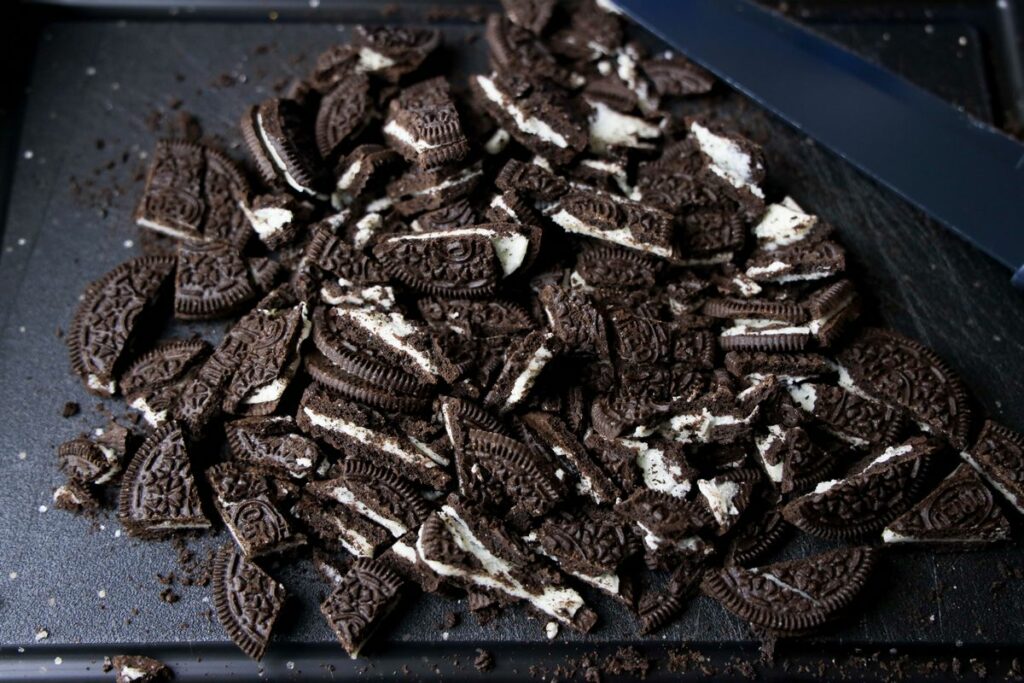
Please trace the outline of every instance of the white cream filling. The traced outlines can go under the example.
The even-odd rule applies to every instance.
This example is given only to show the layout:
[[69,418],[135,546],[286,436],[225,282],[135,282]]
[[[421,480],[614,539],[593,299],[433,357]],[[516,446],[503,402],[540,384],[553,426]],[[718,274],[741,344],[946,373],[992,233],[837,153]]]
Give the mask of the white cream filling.
[[94,374],[88,374],[86,380],[88,387],[94,390],[104,392],[112,395],[116,392],[117,386],[115,381],[111,380],[110,382],[104,383],[100,380],[98,376]]
[[383,225],[383,219],[380,213],[374,212],[369,212],[361,218],[355,225],[356,230],[353,236],[353,246],[358,249],[362,249],[369,241],[372,237]]
[[545,634],[548,639],[554,639],[558,634],[559,630],[559,626],[557,622],[552,621],[545,624]]
[[418,154],[428,150],[437,148],[439,145],[431,143],[428,141],[417,137],[410,131],[395,120],[391,120],[383,127],[382,131],[384,135],[388,135],[409,146]]
[[823,481],[818,483],[813,491],[813,494],[819,494],[824,493],[828,491],[841,482],[842,480],[834,479]]
[[740,493],[740,486],[735,482],[726,480],[721,482],[710,480],[699,479],[697,483],[698,489],[707,502],[709,508],[719,525],[724,525],[729,522],[729,518],[739,515],[740,511],[735,504],[735,497]]
[[502,128],[498,128],[484,144],[484,148],[487,153],[493,155],[500,154],[506,147],[510,141],[510,137],[507,131]]
[[685,498],[691,489],[691,482],[683,476],[683,471],[681,467],[667,462],[663,450],[649,445],[642,441],[627,439],[619,439],[618,442],[636,453],[636,462],[641,471],[644,483],[650,489],[667,493],[678,498]]
[[893,447],[888,447],[866,467],[862,471],[866,471],[876,466],[884,463],[896,457],[910,453],[914,450],[912,444],[904,444],[904,445]]
[[523,400],[534,384],[539,375],[553,355],[551,351],[546,345],[553,335],[548,333],[541,344],[534,352],[527,366],[515,379],[505,402],[506,407],[513,407]]
[[[338,294],[334,294],[326,287],[321,289],[321,298],[324,302],[334,306],[341,305],[370,306],[385,310],[391,309],[395,305],[394,292],[390,286],[382,285],[375,285],[353,291],[348,291]],[[344,287],[343,282],[348,282],[339,279],[339,286]]]
[[340,191],[345,191],[352,185],[362,169],[363,160],[360,157],[348,166],[339,178],[336,184],[336,189]]
[[157,427],[164,423],[167,418],[167,409],[155,410],[149,405],[144,397],[140,396],[130,403],[130,407],[141,412],[146,422],[152,426]]
[[814,605],[818,605],[819,601],[815,597],[804,591],[784,582],[776,576],[769,572],[765,572],[758,568],[749,570],[753,573],[759,574],[772,583],[786,590],[802,597],[810,602]]
[[815,387],[811,384],[795,384],[797,385],[788,386],[787,390],[793,400],[806,412],[813,413],[816,402],[816,392]]
[[707,128],[694,121],[690,127],[700,148],[711,160],[710,170],[724,179],[736,188],[747,187],[755,196],[763,198],[763,192],[753,181],[752,158],[735,142],[725,137],[714,134]]
[[623,114],[596,100],[586,100],[591,109],[589,117],[589,138],[591,148],[598,153],[606,153],[610,147],[627,147],[641,149],[653,149],[654,145],[651,141],[661,138],[661,129],[638,117]]
[[250,405],[257,405],[263,403],[278,401],[288,387],[296,372],[301,361],[301,346],[308,337],[312,328],[312,324],[307,315],[307,307],[305,302],[299,303],[301,314],[301,329],[295,345],[294,356],[279,377],[268,384],[254,390],[243,400],[243,404]]
[[784,428],[780,425],[775,424],[768,427],[769,433],[767,437],[755,437],[755,444],[761,459],[763,466],[771,481],[778,483],[783,480],[784,464],[782,460],[774,464],[769,463],[766,457],[767,453],[776,443],[784,438],[785,432]]
[[432,375],[438,374],[438,369],[434,361],[428,354],[405,341],[406,338],[416,335],[418,328],[413,325],[398,312],[383,312],[374,310],[339,308],[332,309],[338,317],[350,320],[396,351],[409,358],[423,371]]
[[444,524],[455,544],[463,551],[473,556],[482,565],[482,571],[471,571],[427,558],[423,550],[423,526],[417,542],[418,554],[430,568],[440,575],[466,579],[479,586],[499,590],[519,599],[526,600],[537,609],[563,623],[571,624],[574,616],[585,605],[582,597],[572,588],[547,587],[538,592],[530,590],[512,576],[512,568],[505,560],[496,556],[477,539],[468,526],[450,506],[444,506],[437,514]]
[[525,235],[514,231],[501,231],[484,228],[460,228],[446,231],[424,232],[390,238],[388,242],[395,242],[428,239],[440,239],[464,236],[480,236],[487,237],[491,243],[504,275],[507,276],[514,272],[522,265],[530,246],[529,238]]
[[748,424],[757,414],[756,408],[746,418],[740,418],[733,415],[713,415],[707,407],[701,409],[701,413],[686,413],[673,416],[667,423],[667,436],[681,443],[708,442],[713,429],[720,426],[730,426]]
[[[636,191],[635,188],[629,185],[626,171],[620,164],[598,159],[584,159],[580,164],[611,175],[621,192],[626,196],[632,198]],[[637,201],[642,201],[642,198],[638,198]]]
[[251,226],[261,240],[265,240],[279,234],[293,219],[294,215],[292,211],[276,207],[269,207],[252,210],[243,202],[239,202],[240,207],[247,218]]
[[632,46],[628,46],[616,55],[617,66],[616,71],[618,76],[636,96],[640,109],[646,114],[650,114],[656,111],[659,104],[659,100],[656,94],[652,94],[648,81],[639,74],[638,55]]
[[153,221],[143,217],[136,218],[137,225],[174,238],[184,240],[193,240],[196,236],[194,232],[188,231],[178,230],[169,226],[159,223]]
[[619,228],[611,230],[601,229],[583,222],[564,209],[561,209],[551,216],[552,220],[566,231],[592,237],[667,258],[671,256],[671,248],[659,246],[637,240],[629,228]]
[[371,72],[383,70],[395,65],[396,61],[390,57],[368,47],[361,47],[359,50],[359,61],[356,67],[357,71]]
[[351,490],[344,486],[334,485],[330,490],[330,495],[337,501],[351,508],[361,515],[385,528],[396,538],[403,536],[409,529],[398,520],[382,516],[357,498]]
[[502,195],[494,195],[489,205],[492,208],[498,209],[503,212],[515,222],[520,223],[522,222],[520,218],[516,213],[505,201]]
[[816,225],[818,220],[816,216],[804,213],[799,207],[795,208],[785,203],[779,204],[772,204],[768,206],[764,215],[761,220],[753,229],[754,236],[761,242],[762,248],[769,252],[805,239]]
[[415,548],[400,540],[399,540],[394,542],[391,548],[395,555],[406,562],[413,565],[417,564],[419,560]]
[[306,406],[303,410],[313,425],[346,436],[366,445],[394,456],[400,461],[413,467],[431,470],[448,463],[445,459],[428,448],[423,444],[410,439],[408,445],[398,438],[366,428],[346,420],[321,414]]
[[568,142],[565,137],[553,129],[547,122],[528,114],[509,100],[490,77],[478,75],[476,81],[487,98],[505,111],[513,120],[518,128],[525,133],[538,137],[561,148],[568,148]]
[[120,675],[122,679],[129,681],[134,681],[142,678],[146,676],[147,672],[141,669],[126,665],[120,668]]

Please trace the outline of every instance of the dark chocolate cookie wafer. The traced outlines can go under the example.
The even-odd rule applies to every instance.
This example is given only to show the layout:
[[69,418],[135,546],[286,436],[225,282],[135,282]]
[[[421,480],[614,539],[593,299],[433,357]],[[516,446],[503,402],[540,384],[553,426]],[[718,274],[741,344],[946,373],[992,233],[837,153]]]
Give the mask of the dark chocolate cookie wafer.
[[413,288],[435,296],[456,297],[484,297],[494,294],[502,271],[490,233],[469,228],[435,233],[422,233],[393,237],[377,244],[374,249],[374,255],[394,278]]
[[934,490],[907,513],[889,523],[883,531],[882,538],[885,543],[906,544],[937,544],[949,547],[967,547],[1005,540],[1010,537],[1010,523],[997,503],[993,494],[977,472],[967,463],[961,465]]
[[520,75],[527,74],[533,79],[544,79],[560,86],[564,86],[574,80],[569,70],[560,64],[544,44],[534,33],[516,24],[506,17],[495,13],[488,16],[484,37],[488,44],[491,67],[500,74]]
[[654,286],[661,270],[661,263],[636,251],[600,243],[585,244],[577,260],[575,272],[587,286],[600,288],[629,289]]
[[347,284],[364,286],[387,283],[388,278],[377,261],[360,250],[355,249],[348,243],[328,224],[322,222],[312,226],[310,239],[305,250],[305,258],[311,263],[333,275],[344,280]]
[[262,659],[270,639],[273,627],[278,617],[287,595],[284,587],[273,579],[255,564],[245,559],[232,543],[228,543],[218,551],[213,564],[213,603],[219,621],[230,638],[247,656],[258,661]]
[[459,169],[442,168],[426,170],[416,168],[407,172],[387,186],[387,194],[394,202],[394,209],[404,216],[411,216],[419,213],[438,209],[452,202],[469,195],[476,189],[482,178],[482,171],[478,163]]
[[340,578],[330,594],[321,605],[321,610],[336,637],[352,659],[356,659],[365,643],[379,626],[381,621],[393,610],[400,597],[400,591],[405,581],[381,563],[373,560],[357,559],[350,567],[347,573]]
[[263,472],[285,475],[298,480],[310,480],[319,469],[323,456],[316,443],[298,433],[298,428],[290,416],[245,418],[225,424],[225,433],[232,459]]
[[101,448],[99,444],[85,437],[79,437],[60,444],[57,449],[58,462],[61,470],[71,481],[83,484],[103,484],[108,482],[120,473],[122,465],[119,458],[109,449]]
[[523,416],[523,421],[539,440],[549,448],[556,458],[579,481],[576,485],[577,492],[592,499],[596,504],[605,504],[612,503],[621,497],[621,491],[617,484],[608,476],[574,435],[559,418],[549,413],[532,412]]
[[451,97],[447,80],[443,77],[435,77],[406,88],[390,103],[388,117],[382,130],[385,138],[404,158],[422,168],[427,169],[447,164],[455,164],[465,159],[469,152],[469,144],[462,130],[459,114]]
[[563,348],[562,343],[550,332],[537,330],[512,343],[506,351],[504,364],[498,377],[483,402],[486,406],[501,413],[508,412],[522,403],[531,392],[539,377],[548,364]]
[[1024,435],[988,419],[970,451],[962,451],[961,456],[984,476],[991,485],[998,491],[1017,509],[1024,513]]
[[464,197],[438,208],[420,215],[411,224],[413,231],[430,233],[457,229],[474,225],[479,223],[477,211],[469,200]]
[[302,496],[291,510],[292,516],[301,522],[315,540],[329,550],[336,552],[345,551],[356,557],[374,558],[393,541],[392,537],[384,528],[338,503],[331,503],[308,496]]
[[563,569],[596,587],[616,596],[620,595],[621,582],[616,574],[619,568],[637,549],[638,545],[630,529],[612,513],[595,508],[585,510],[578,514],[560,513],[547,517],[532,535],[544,554],[555,559]]
[[374,384],[349,373],[316,350],[303,356],[303,368],[317,382],[332,389],[342,395],[367,405],[386,410],[407,413],[419,412],[428,409],[430,405],[430,397],[422,397],[404,393],[393,388],[389,388],[387,384]]
[[369,81],[364,73],[352,73],[338,82],[321,100],[315,121],[315,137],[316,147],[323,159],[330,161],[338,158],[346,149],[351,147],[372,116],[374,104],[371,97]]
[[174,532],[210,528],[210,523],[202,511],[197,487],[191,468],[186,440],[179,425],[171,421],[151,434],[139,449],[125,471],[120,490],[118,517],[129,535],[148,538]]
[[72,366],[90,392],[103,396],[113,395],[117,389],[116,380],[128,350],[140,324],[156,302],[175,265],[175,259],[166,257],[140,257],[121,264],[88,286],[74,315],[66,339],[70,352]]
[[769,251],[755,251],[745,262],[745,275],[757,282],[771,282],[783,284],[794,282],[817,280],[835,275],[845,270],[845,250],[836,242],[829,240],[823,240],[812,244],[800,242],[790,246]]
[[930,462],[941,448],[938,443],[923,437],[914,437],[900,445],[885,448],[861,470],[846,478],[822,482],[811,492],[790,501],[782,510],[787,521],[806,532],[823,538],[848,540],[862,538],[880,531],[885,525],[905,512],[912,506],[925,482]]
[[249,559],[269,554],[285,552],[305,544],[306,538],[300,533],[296,533],[278,507],[270,489],[265,483],[262,476],[243,469],[236,463],[226,461],[207,470],[206,477],[214,494],[214,504],[226,527],[245,557]]
[[665,212],[631,201],[615,198],[604,193],[573,191],[561,198],[556,212],[551,215],[551,219],[566,231],[609,242],[632,249],[664,258],[671,258],[674,254],[674,218]]
[[566,352],[575,354],[594,355],[604,358],[609,358],[609,345],[606,319],[603,313],[597,309],[586,294],[549,284],[540,290],[538,297],[551,330],[565,345]]
[[352,36],[352,45],[358,48],[360,69],[394,83],[404,76],[417,70],[424,61],[441,44],[441,31],[434,29],[393,26],[357,26]]
[[551,17],[556,4],[555,0],[502,0],[502,6],[509,20],[521,27],[539,35],[543,32]]
[[554,201],[569,191],[569,185],[564,178],[534,163],[525,163],[511,158],[498,174],[493,183],[502,191],[516,191],[534,199]]
[[735,566],[724,568],[707,576],[702,585],[702,591],[715,599],[736,616],[772,633],[782,635],[796,634],[820,626],[835,617],[839,611],[850,605],[866,584],[875,561],[875,551],[864,546],[829,551],[819,555],[750,569]]
[[202,339],[163,342],[134,361],[120,377],[121,390],[130,406],[141,411],[146,420],[154,427],[162,423],[179,392],[178,384],[211,353],[211,345]]
[[175,281],[174,309],[176,318],[188,320],[220,318],[229,315],[254,298],[256,291],[250,279],[247,265],[237,250],[227,243],[209,241],[204,243],[184,242],[179,245]]
[[525,309],[518,304],[509,301],[429,298],[417,300],[417,307],[425,320],[430,324],[458,330],[462,334],[477,337],[491,337],[511,335],[528,331],[534,328],[536,324]]
[[905,421],[901,410],[888,407],[852,393],[839,387],[813,383],[799,383],[788,387],[790,395],[796,404],[819,421],[831,432],[853,446],[861,448],[873,445],[891,443],[897,441],[905,426]]
[[338,162],[335,171],[336,181],[331,203],[337,208],[358,204],[361,198],[371,195],[379,195],[383,193],[385,183],[391,172],[401,158],[395,151],[380,145],[372,144],[364,144],[358,146]]
[[891,331],[871,328],[864,330],[839,353],[838,358],[857,388],[887,404],[905,409],[930,431],[945,437],[956,447],[961,449],[966,447],[972,424],[972,412],[967,392],[961,380],[938,355],[923,345]]
[[654,86],[659,95],[681,97],[704,94],[711,90],[716,81],[713,75],[680,55],[669,52],[665,52],[655,57],[643,61],[641,66],[644,73]]

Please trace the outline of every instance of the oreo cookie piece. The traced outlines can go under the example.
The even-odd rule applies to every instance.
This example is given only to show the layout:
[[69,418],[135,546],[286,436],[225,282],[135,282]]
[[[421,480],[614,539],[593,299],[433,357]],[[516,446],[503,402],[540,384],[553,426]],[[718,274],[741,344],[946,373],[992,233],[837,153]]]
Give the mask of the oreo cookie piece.
[[507,519],[524,520],[534,519],[547,513],[563,499],[563,487],[552,467],[527,446],[502,434],[469,426],[449,411],[445,412],[446,424],[452,425],[456,437],[452,440],[456,455],[456,469],[459,475],[460,492],[469,500],[507,511]]
[[971,450],[961,452],[962,458],[980,472],[991,485],[1015,508],[1024,513],[1024,435],[987,419]]
[[318,383],[333,390],[342,395],[366,405],[385,410],[412,413],[423,411],[430,407],[430,398],[426,396],[418,396],[402,392],[384,385],[367,382],[347,372],[318,351],[314,351],[305,355],[303,359],[304,370]]
[[937,442],[921,437],[913,437],[900,445],[888,447],[879,453],[864,467],[848,477],[819,483],[813,491],[790,501],[782,510],[787,521],[806,532],[819,537],[844,540],[861,538],[880,531],[888,523],[910,509],[925,481],[931,459],[941,450]]
[[73,480],[69,480],[54,491],[52,499],[55,508],[78,514],[97,511],[100,507],[100,501],[87,485]]
[[299,410],[298,423],[304,429],[342,451],[360,455],[369,461],[381,462],[409,479],[443,491],[450,478],[444,469],[449,463],[448,459],[415,437],[401,433],[385,420],[383,416],[368,408],[330,394],[315,385],[309,387],[303,395]]
[[662,492],[684,500],[692,490],[692,484],[697,472],[689,463],[681,446],[667,441],[655,439],[647,441],[621,438],[614,442],[633,453],[635,458],[635,466],[639,470],[643,484],[650,490]]
[[335,585],[332,591],[320,607],[335,636],[352,659],[356,659],[365,643],[397,604],[404,581],[380,562],[366,559],[357,559]]
[[429,170],[417,169],[410,170],[387,186],[387,194],[394,202],[394,209],[404,216],[411,216],[419,213],[438,209],[473,192],[482,178],[482,170],[478,163],[459,169],[442,168]]
[[494,590],[515,600],[524,600],[534,609],[563,625],[585,633],[595,624],[597,617],[586,605],[580,593],[560,583],[556,572],[547,571],[532,562],[512,539],[501,535],[498,525],[482,518],[469,519],[466,510],[453,506],[450,502],[432,514],[420,528],[416,545],[417,554],[434,572],[469,589]]
[[390,103],[388,117],[381,131],[385,138],[404,158],[421,168],[428,169],[448,164],[455,164],[465,159],[469,152],[469,145],[463,132],[458,112],[451,97],[447,80],[443,77],[435,77],[406,88]]
[[358,146],[337,163],[335,172],[336,180],[331,199],[332,205],[336,208],[353,205],[359,202],[361,197],[379,194],[384,190],[384,185],[392,170],[400,160],[400,155],[393,150],[377,144],[364,144]]
[[300,349],[311,330],[304,303],[279,308],[263,308],[265,301],[233,327],[228,334],[241,341],[244,352],[224,390],[223,411],[238,415],[266,415],[274,411],[295,375],[301,360]]
[[369,122],[373,115],[374,105],[371,95],[369,81],[365,73],[353,72],[342,79],[327,93],[321,98],[315,121],[315,143],[320,155],[324,160],[334,160],[350,147]]
[[[637,491],[641,485],[647,483],[642,479],[644,470],[637,465],[641,452],[649,448],[662,449],[662,441],[650,442],[620,438],[608,438],[600,434],[593,429],[588,429],[584,435],[583,444],[613,481],[622,488],[624,494],[631,495]],[[645,465],[654,472],[654,479],[674,490],[680,490],[686,486],[681,478],[675,478],[675,471],[670,471],[671,481],[662,477],[657,463],[652,466],[649,461]],[[668,456],[670,470],[675,464],[675,448],[668,446],[674,452]],[[657,454],[646,454],[651,461],[657,459]],[[688,476],[688,471],[684,469],[681,473],[681,477]]]
[[224,242],[209,241],[200,243],[182,242],[178,249],[174,302],[175,318],[187,320],[220,318],[231,314],[255,297],[256,291],[250,279],[247,264],[235,248]]
[[255,198],[250,207],[243,207],[247,219],[260,241],[269,249],[277,249],[294,241],[307,221],[311,212],[308,204],[302,204],[289,194],[265,194]]
[[538,35],[542,33],[550,20],[556,3],[555,0],[502,0],[502,6],[509,20],[515,24]]
[[549,93],[515,76],[493,74],[470,76],[470,86],[476,99],[492,118],[518,142],[528,149],[557,165],[566,165],[585,149],[587,144],[587,135],[570,113]]
[[145,420],[153,427],[158,427],[165,421],[181,388],[181,383],[210,354],[211,346],[202,339],[163,342],[134,361],[120,377],[121,389],[129,406],[141,412]]
[[185,383],[171,409],[170,413],[187,431],[194,439],[201,439],[211,421],[221,413],[224,400],[225,390],[246,351],[246,344],[240,335],[234,335],[229,332],[214,351],[199,368],[191,379]]
[[621,490],[592,458],[576,437],[559,418],[549,413],[531,412],[523,416],[522,420],[533,433],[578,480],[576,490],[580,495],[589,497],[597,504],[613,503],[622,496]]
[[248,201],[250,188],[245,176],[234,162],[218,151],[193,143],[163,140],[158,142],[147,174],[145,188],[134,214],[134,221],[141,227],[178,239],[193,241],[208,239],[223,239],[239,248],[243,247],[250,234],[242,212]]
[[659,210],[634,202],[617,198],[605,193],[573,191],[560,199],[557,209],[551,216],[551,220],[568,232],[586,236],[664,258],[673,258],[674,220],[672,216]]
[[812,244],[827,238],[832,232],[831,228],[816,216],[806,213],[791,197],[786,197],[780,204],[769,204],[760,222],[751,229],[758,242],[758,252],[765,254],[800,244]]
[[169,680],[172,676],[171,669],[158,660],[146,656],[128,655],[115,655],[111,661],[115,674],[115,683],[158,683]]
[[365,71],[392,83],[396,83],[404,76],[417,70],[430,54],[434,52],[441,43],[441,31],[434,29],[393,26],[357,26],[352,35],[351,42],[358,50],[358,71]]
[[500,373],[484,400],[484,405],[501,413],[505,413],[519,406],[531,392],[538,378],[551,359],[558,355],[562,348],[562,344],[551,332],[535,331],[522,338],[512,342],[506,351],[505,360]]
[[625,500],[617,503],[614,509],[618,515],[636,526],[641,538],[646,560],[649,567],[660,568],[677,565],[681,561],[687,561],[703,557],[713,552],[713,547],[704,541],[699,534],[714,527],[715,521],[705,506],[693,501],[684,501],[668,493],[642,488]]
[[726,134],[711,129],[698,121],[690,121],[689,131],[706,160],[706,167],[712,177],[716,177],[734,191],[738,200],[745,206],[748,213],[760,214],[763,209],[764,195],[760,185],[765,175],[763,155],[759,147],[739,136]]
[[640,63],[644,75],[650,80],[658,94],[664,97],[685,97],[705,94],[711,91],[716,81],[712,74],[680,55],[667,51]]
[[770,375],[775,377],[785,384],[793,384],[830,375],[834,372],[834,367],[828,359],[821,355],[814,353],[789,354],[785,353],[770,353],[759,351],[729,351],[724,358],[724,366],[733,376],[745,378],[751,381],[758,381]]
[[746,276],[758,283],[765,282],[783,284],[824,279],[839,274],[845,270],[845,250],[838,243],[827,239],[810,244],[799,242],[791,246],[779,248],[772,251],[756,251],[749,256],[744,265]]
[[229,637],[248,657],[257,661],[261,660],[266,650],[273,629],[287,596],[285,588],[239,552],[233,543],[227,543],[217,552],[213,565],[212,574],[214,607],[219,621]]
[[563,87],[571,83],[574,77],[580,79],[560,65],[541,40],[532,32],[515,24],[507,17],[495,13],[488,16],[484,35],[488,46],[491,66],[497,72],[503,75],[520,76],[527,73],[531,79],[543,79]]
[[426,327],[405,317],[397,311],[387,312],[370,309],[335,307],[326,314],[327,318],[335,317],[331,324],[347,326],[346,337],[360,345],[368,345],[425,384],[435,384],[439,376],[449,382],[457,378],[459,373],[449,360],[440,353],[432,343]]
[[291,510],[292,516],[301,522],[313,538],[329,550],[336,551],[345,551],[356,557],[373,558],[391,543],[392,537],[385,529],[354,512],[344,505],[322,501],[309,496],[302,496]]
[[323,198],[324,176],[322,164],[315,141],[310,134],[311,128],[309,118],[299,102],[287,99],[273,98],[247,110],[241,121],[243,137],[261,175],[268,184],[276,184],[279,179],[297,193],[315,198]]
[[499,281],[517,271],[522,265],[530,248],[530,238],[510,224],[485,224],[471,227],[428,233],[416,233],[391,237],[374,246],[374,255],[394,278],[411,287],[431,295],[456,298],[491,296],[495,291]]
[[136,258],[123,263],[89,285],[86,289],[72,319],[66,338],[73,368],[90,392],[100,396],[112,396],[117,390],[117,379],[136,332],[156,303],[175,265],[175,258],[153,256]]
[[750,412],[745,412],[742,406],[737,406],[726,392],[712,392],[684,405],[670,417],[662,429],[666,437],[681,443],[707,443],[726,444],[733,443],[749,435],[759,415],[756,405]]
[[590,98],[584,98],[585,103],[589,106],[588,124],[589,136],[589,149],[599,155],[611,155],[633,149],[647,151],[654,150],[662,135],[662,130],[660,126],[643,118],[623,113],[602,101]]
[[476,211],[471,203],[465,198],[461,198],[449,204],[423,214],[414,219],[410,226],[414,232],[437,232],[467,227],[479,223]]
[[360,250],[355,249],[348,243],[328,224],[322,222],[311,227],[312,236],[305,249],[304,259],[340,279],[345,286],[362,286],[387,284],[388,278],[378,263],[372,258]]
[[734,533],[726,555],[726,565],[746,565],[755,561],[776,549],[786,536],[789,526],[781,514],[778,495],[774,493],[758,496],[752,504],[752,509]]
[[300,434],[294,420],[289,416],[241,418],[225,424],[225,435],[233,460],[262,472],[278,475],[284,475],[296,480],[311,480],[320,469],[324,456],[316,443]]
[[289,551],[305,544],[306,540],[302,534],[294,532],[285,517],[278,509],[270,488],[262,475],[243,469],[235,463],[230,462],[217,465],[207,470],[206,475],[214,494],[214,504],[226,527],[245,557],[249,559],[265,555]]
[[510,158],[495,178],[494,183],[497,188],[505,192],[512,191],[525,195],[535,200],[554,201],[569,191],[570,187],[568,182],[562,177],[534,163],[526,163]]
[[661,271],[661,262],[635,251],[602,243],[587,243],[584,247],[577,259],[572,279],[574,283],[579,282],[584,288],[633,289],[654,287]]
[[143,538],[151,538],[175,532],[210,528],[210,523],[201,508],[198,490],[191,469],[187,443],[179,424],[169,422],[151,434],[135,454],[125,471],[120,490],[118,517],[127,534]]
[[605,9],[595,0],[586,0],[577,5],[571,15],[569,25],[562,28],[552,35],[550,41],[552,50],[572,60],[592,61],[602,57],[616,54],[623,44],[624,31],[621,19],[614,13]]
[[750,469],[738,469],[731,472],[708,479],[698,479],[696,483],[700,496],[717,525],[717,535],[724,535],[730,531],[750,505],[755,486],[759,483],[760,477],[757,471]]
[[876,551],[866,547],[854,547],[829,551],[818,555],[755,568],[727,567],[711,573],[704,580],[700,589],[735,615],[755,626],[776,635],[795,635],[820,626],[836,617],[840,611],[849,606],[865,586],[875,562]]
[[340,477],[310,484],[307,489],[311,494],[321,499],[338,502],[386,529],[395,538],[400,538],[412,529],[416,528],[430,515],[431,509],[425,500],[408,481],[388,470],[357,459],[349,459],[342,464]]
[[961,380],[936,353],[919,343],[889,330],[870,328],[861,331],[838,355],[838,359],[856,387],[868,395],[889,405],[906,409],[923,429],[946,438],[957,448],[965,449],[972,425],[972,412],[967,392]]
[[574,514],[563,512],[545,518],[538,528],[525,537],[526,541],[535,544],[538,552],[555,560],[562,570],[606,593],[620,599],[627,599],[631,594],[631,588],[618,574],[619,568],[638,548],[630,529],[609,512],[596,508],[586,508]]
[[787,389],[792,399],[798,406],[821,422],[827,430],[853,446],[860,448],[897,441],[906,424],[901,411],[859,396],[839,387],[809,382],[792,384]]
[[473,337],[491,337],[512,335],[530,331],[536,326],[526,309],[516,303],[494,299],[488,300],[424,298],[417,301],[417,308],[424,319],[432,326],[443,327]]
[[882,541],[893,544],[931,544],[956,547],[974,547],[984,544],[1010,539],[1010,523],[979,474],[966,463],[961,465],[913,508],[888,524],[882,533]]
[[615,357],[623,364],[658,364],[671,362],[674,345],[673,330],[670,325],[646,315],[634,313],[632,309],[616,308],[609,316]]
[[101,445],[83,436],[64,442],[57,447],[58,464],[61,471],[73,482],[81,484],[94,484],[98,485],[107,483],[120,473],[122,465],[121,460],[111,449],[101,447]]
[[605,317],[594,305],[585,294],[553,285],[549,285],[542,288],[537,296],[553,334],[564,343],[567,352],[582,355],[595,355],[602,358],[609,358],[609,343]]
[[770,481],[786,493],[802,490],[825,479],[836,467],[837,459],[834,455],[817,446],[805,430],[798,426],[787,426],[780,424],[773,424],[768,426],[766,434],[755,437],[755,445],[763,467]]

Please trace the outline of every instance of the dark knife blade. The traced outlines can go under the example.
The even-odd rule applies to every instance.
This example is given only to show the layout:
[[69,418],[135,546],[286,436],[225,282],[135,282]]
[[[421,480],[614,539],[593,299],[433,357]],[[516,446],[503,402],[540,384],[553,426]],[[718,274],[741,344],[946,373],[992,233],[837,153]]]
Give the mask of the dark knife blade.
[[684,54],[941,222],[960,236],[1014,271],[1013,284],[1024,290],[1024,145],[963,113],[937,97],[771,11],[744,0],[603,0],[604,6],[613,6]]

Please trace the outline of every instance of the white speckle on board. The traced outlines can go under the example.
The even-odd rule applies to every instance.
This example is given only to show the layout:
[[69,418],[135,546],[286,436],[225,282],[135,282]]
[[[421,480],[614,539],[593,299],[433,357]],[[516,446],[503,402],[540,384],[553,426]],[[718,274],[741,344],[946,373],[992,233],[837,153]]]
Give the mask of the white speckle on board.
[[123,242],[123,247],[131,249],[134,245],[134,244],[133,240],[129,239]]
[[289,670],[293,670],[295,667],[295,663],[292,661],[287,661],[285,667]]
[[34,156],[34,152],[31,150],[26,150],[23,155],[26,160],[31,160]]
[[97,594],[99,598],[104,599],[107,597],[107,593],[105,589],[102,589],[98,590]]
[[54,664],[60,666],[63,662],[63,661],[62,657],[58,656],[54,658]]
[[27,452],[24,451],[20,451],[17,455],[18,459],[21,460],[26,460],[27,458]]
[[37,510],[41,513],[45,513],[48,509],[46,505],[40,505]]
[[968,44],[968,38],[965,36],[960,36],[958,39],[958,44],[961,46],[967,46]]
[[49,636],[48,630],[44,628],[36,631],[34,638],[37,643],[48,638]]
[[20,246],[24,246],[27,244],[27,240],[24,238],[18,238],[17,241],[17,245]]
[[20,333],[24,334],[26,331],[26,327],[24,326],[19,326],[19,333]]
[[50,607],[54,607],[56,605],[56,601],[55,597],[50,597],[47,602]]
[[85,74],[90,77],[95,76],[97,72],[96,68],[92,66],[88,66],[85,70]]
[[115,529],[114,536],[116,538],[120,538],[122,534],[122,533],[121,529],[117,529],[116,531]]
[[8,576],[10,580],[14,580],[18,578],[18,572],[14,571],[10,571]]
[[924,26],[924,30],[926,34],[933,34],[935,29],[933,25],[931,24],[927,24]]

